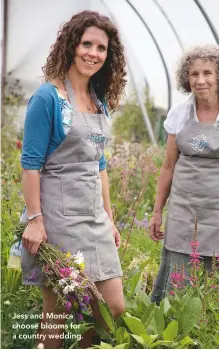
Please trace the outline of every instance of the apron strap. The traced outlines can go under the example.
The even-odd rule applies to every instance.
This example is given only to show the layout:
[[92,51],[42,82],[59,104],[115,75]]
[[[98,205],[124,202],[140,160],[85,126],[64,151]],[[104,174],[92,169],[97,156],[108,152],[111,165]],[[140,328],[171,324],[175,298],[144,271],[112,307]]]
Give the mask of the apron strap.
[[90,81],[90,91],[91,97],[99,113],[99,110],[101,110],[101,112],[103,115],[104,113],[105,115],[104,110],[102,103],[100,104],[97,97],[96,93],[93,86],[92,81]]
[[195,120],[195,108],[193,104],[191,104],[189,114],[190,115],[188,121],[190,122],[194,122]]
[[71,85],[70,81],[67,77],[64,81],[64,83],[69,99],[72,106],[74,109],[76,106],[76,101],[72,86]]
[[[72,87],[69,79],[67,77],[64,81],[64,84],[70,101],[73,107],[76,107],[76,101],[74,91]],[[91,98],[93,101],[97,109],[100,109],[100,106],[95,92],[93,86],[91,82],[90,84],[90,90]]]
[[[64,81],[64,83],[69,99],[72,106],[73,110],[75,109],[77,110],[76,98],[75,97],[74,91],[71,84],[70,80],[67,77]],[[87,113],[83,113],[83,117],[84,115],[86,125],[88,126],[88,122],[86,114]],[[72,122],[73,124],[74,113],[72,113]]]
[[[76,100],[73,88],[72,87],[70,80],[67,77],[64,81],[64,83],[69,99],[73,109],[76,109],[77,103],[76,105]],[[93,87],[92,82],[90,85],[90,91],[91,97],[97,109],[101,109],[100,108],[96,94]],[[98,112],[99,118],[99,122],[101,126],[102,129],[103,127],[103,122],[101,116],[103,115],[105,116],[102,110],[102,114],[101,112],[100,116]],[[87,126],[88,124],[88,122],[86,113],[85,112],[83,113],[85,120]]]

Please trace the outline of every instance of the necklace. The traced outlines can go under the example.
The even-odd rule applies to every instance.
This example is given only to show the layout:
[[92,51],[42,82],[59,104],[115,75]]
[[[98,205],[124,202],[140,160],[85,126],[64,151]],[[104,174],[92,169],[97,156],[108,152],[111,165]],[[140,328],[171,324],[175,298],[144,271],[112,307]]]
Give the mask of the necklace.
[[90,105],[83,99],[81,97],[81,99],[85,104],[88,111],[92,110],[91,109]]
[[80,97],[80,95],[76,93],[76,90],[73,86],[73,91],[74,89],[75,93],[79,98],[86,106],[87,110],[90,111],[91,109],[91,105],[88,103],[87,102],[84,98],[83,99],[81,95]]

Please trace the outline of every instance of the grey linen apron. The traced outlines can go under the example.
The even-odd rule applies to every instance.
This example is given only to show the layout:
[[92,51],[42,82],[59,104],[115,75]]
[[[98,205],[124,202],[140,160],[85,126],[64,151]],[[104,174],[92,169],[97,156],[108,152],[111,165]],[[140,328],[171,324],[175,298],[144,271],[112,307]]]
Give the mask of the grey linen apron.
[[197,250],[200,255],[207,256],[212,256],[214,253],[219,255],[219,122],[214,125],[205,124],[194,120],[194,107],[190,108],[190,117],[183,128],[176,136],[176,143],[180,151],[180,155],[175,167],[168,206],[168,212],[165,231],[164,246],[168,250],[182,253],[191,254],[192,250],[190,244],[193,239],[193,235],[196,216],[198,223],[198,232],[197,239],[199,246]]
[[[189,119],[183,128],[176,136],[176,143],[180,151],[180,155],[175,167],[169,200],[167,218],[165,226],[164,246],[162,250],[161,262],[158,274],[153,289],[151,297],[152,302],[159,304],[164,297],[166,293],[172,290],[171,275],[176,265],[180,269],[183,263],[185,273],[188,277],[191,265],[189,255],[193,252],[190,244],[193,239],[193,236],[196,216],[198,221],[198,229],[197,240],[199,243],[197,250],[203,259],[205,269],[210,272],[212,266],[211,255],[219,253],[219,121],[216,126],[204,124],[194,120],[194,109],[192,105]],[[189,285],[189,279],[184,283]]]
[[[118,254],[112,231],[112,226],[103,205],[102,190],[102,184],[99,172],[99,160],[110,137],[111,132],[109,119],[103,113],[97,114],[86,113],[77,111],[74,94],[70,81],[66,79],[65,86],[73,109],[72,114],[72,126],[63,142],[47,159],[41,173],[41,210],[43,214],[45,228],[48,238],[48,243],[59,246],[74,254],[81,250],[85,260],[85,272],[94,281],[101,281],[122,276],[122,272]],[[22,259],[22,268],[24,284],[41,285],[45,284],[45,277],[40,266],[36,264],[36,257],[30,253],[24,248]],[[97,104],[96,96],[92,88],[91,92],[93,100]],[[30,276],[35,270],[36,280],[30,280]]]

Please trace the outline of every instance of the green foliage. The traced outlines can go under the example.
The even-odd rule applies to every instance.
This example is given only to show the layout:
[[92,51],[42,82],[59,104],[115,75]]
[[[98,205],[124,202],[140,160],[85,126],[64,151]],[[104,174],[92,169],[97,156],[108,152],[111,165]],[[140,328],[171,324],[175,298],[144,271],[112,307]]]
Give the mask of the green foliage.
[[98,304],[100,312],[104,320],[108,327],[109,327],[110,331],[114,331],[115,330],[114,321],[113,317],[109,308],[107,304],[104,304],[99,302]]
[[163,335],[165,341],[172,341],[177,337],[178,331],[178,322],[175,320],[173,320],[173,321],[169,323],[166,329],[164,330]]
[[[176,301],[166,299],[165,303],[169,305],[168,307],[164,308],[164,304],[159,306],[154,303],[146,302],[147,304],[143,317],[139,311],[137,303],[134,303],[136,309],[138,309],[139,317],[132,316],[128,311],[121,318],[124,322],[125,327],[118,326],[118,320],[115,328],[111,330],[111,342],[109,342],[109,337],[107,344],[115,348],[116,343],[118,345],[122,343],[134,348],[139,347],[150,349],[157,348],[164,346],[172,349],[179,348],[187,348],[191,345],[196,346],[199,344],[188,335],[197,323],[201,314],[201,303],[200,299],[192,297],[186,294],[186,298],[190,307],[185,307],[183,299],[178,299],[177,304],[179,312],[171,311],[171,302],[176,303]],[[104,343],[97,348],[101,348],[106,345]],[[133,308],[129,311],[133,313]],[[137,294],[134,298],[137,298]]]
[[[136,97],[134,97],[125,103],[122,107],[121,111],[115,119],[113,126],[113,134],[115,139],[115,143],[123,143],[124,141],[142,144],[143,145],[147,145],[150,143],[150,139],[140,107],[136,100]],[[153,99],[149,95],[148,90],[145,90],[145,107],[147,111],[152,127],[155,133],[156,138],[158,143],[164,144],[165,140],[165,136],[163,132],[162,133],[163,128],[162,128],[166,111],[160,108],[155,107]]]
[[24,95],[22,91],[22,88],[18,79],[14,79],[8,75],[7,79],[4,82],[4,88],[3,105],[5,106],[9,106],[12,110],[12,107],[17,107],[21,105],[24,99]]
[[144,215],[151,212],[154,204],[157,182],[159,174],[159,169],[163,161],[163,149],[155,146],[147,147],[139,144],[125,143],[115,145],[107,156],[108,156],[108,167],[110,186],[110,191],[112,202],[114,205],[116,220],[124,222],[130,210],[135,211],[139,218],[144,218]]
[[[211,288],[212,279],[206,277],[201,270],[197,272],[200,284],[198,289],[188,288],[184,292],[176,291],[175,297],[166,297],[159,306],[151,303],[149,294],[158,268],[161,245],[153,243],[148,236],[147,227],[141,227],[134,225],[131,234],[128,247],[122,263],[124,274],[123,278],[126,309],[126,313],[115,322],[107,306],[101,304],[101,313],[110,330],[109,334],[96,324],[94,325],[101,337],[102,343],[94,348],[147,348],[151,349],[162,348],[217,348],[219,341],[219,329],[218,302],[216,298],[216,289]],[[14,234],[20,212],[23,206],[19,171],[19,159],[20,151],[14,148],[13,153],[14,163],[8,163],[3,173],[2,204],[3,209],[2,222],[2,291],[4,296],[2,302],[2,334],[4,348],[28,348],[34,346],[34,340],[13,340],[12,335],[24,334],[27,330],[12,330],[13,321],[11,316],[15,313],[20,314],[41,314],[42,300],[40,290],[34,287],[22,287],[21,274],[19,270],[12,270],[6,268],[11,243],[14,238]],[[78,348],[78,343],[67,340],[64,347]],[[128,229],[122,233],[122,243],[127,242]],[[85,323],[79,334],[83,333],[93,325]],[[215,285],[216,283],[218,270],[215,269]],[[142,215],[140,207],[137,215]],[[28,334],[34,334],[34,330],[30,330]],[[208,322],[199,322],[207,318]],[[110,173],[111,181],[115,178]],[[203,310],[203,300],[205,300],[205,306]],[[37,325],[37,319],[32,323]],[[124,248],[120,247],[120,254]],[[15,177],[20,181],[14,181]],[[128,203],[126,208],[128,212]]]
[[179,328],[183,336],[186,336],[190,332],[194,325],[195,324],[196,324],[200,317],[202,308],[202,304],[200,299],[196,297],[197,298],[192,298],[188,300],[181,313],[181,317],[179,321]]
[[14,239],[14,234],[15,228],[17,224],[21,210],[24,204],[23,199],[21,196],[20,169],[18,163],[20,151],[14,149],[13,153],[14,157],[14,162],[13,167],[7,162],[4,167],[4,171],[2,174],[2,220],[1,224],[2,232],[1,253],[2,259],[2,269],[1,273],[2,279],[2,284],[5,290],[5,292],[9,292],[13,293],[17,288],[18,282],[22,281],[20,271],[13,270],[9,270],[6,268],[7,262],[9,257],[10,247]]
[[130,344],[130,335],[125,327],[120,327],[116,330],[115,335],[115,339],[118,345],[119,344],[126,344],[124,348],[129,348]]
[[[124,348],[142,348],[153,349],[167,347],[171,349],[204,348],[217,348],[218,334],[219,321],[214,319],[214,324],[201,322],[203,315],[203,288],[201,294],[199,289],[189,286],[182,290],[175,290],[175,295],[163,299],[159,306],[151,302],[144,290],[145,288],[143,277],[144,263],[140,268],[136,266],[130,273],[129,277],[124,284],[124,290],[126,302],[126,313],[120,317],[114,325],[114,329],[110,331],[110,339],[107,334],[107,344],[113,347],[121,343],[126,344]],[[204,312],[210,312],[206,301],[206,306],[208,309]],[[203,276],[200,270],[198,275]],[[217,305],[215,310],[219,310]],[[216,277],[217,271],[214,272]],[[100,344],[99,348],[103,347]]]
[[2,115],[1,134],[2,158],[2,168],[4,171],[7,161],[7,165],[10,165],[15,170],[17,170],[17,162],[14,163],[14,157],[16,141],[20,136],[21,132],[17,130],[16,122],[16,118],[18,113],[18,109],[22,103],[24,99],[24,95],[23,95],[19,80],[9,79],[4,83]]
[[[203,348],[219,348],[219,321],[218,276],[219,270],[217,264],[214,260],[212,274],[208,275],[201,269],[197,271],[197,286],[189,286],[184,289],[175,290],[175,296],[168,295],[159,305],[150,302],[150,295],[159,264],[160,259],[161,243],[155,244],[148,236],[148,224],[154,200],[157,178],[163,155],[163,149],[156,149],[139,145],[131,145],[126,143],[113,148],[109,163],[109,171],[110,187],[116,223],[122,233],[122,243],[119,253],[122,258],[123,280],[126,312],[115,321],[107,305],[101,304],[100,311],[109,329],[109,333],[91,319],[81,325],[79,329],[71,329],[71,333],[82,334],[94,326],[101,338],[101,343],[93,348],[115,348],[119,349],[144,348],[151,349],[168,348],[172,349]],[[19,216],[24,204],[21,192],[21,171],[19,163],[20,150],[16,148],[16,132],[4,129],[2,165],[2,314],[2,348],[34,348],[34,340],[13,339],[12,335],[25,334],[28,330],[12,329],[15,320],[11,319],[13,314],[40,314],[42,310],[42,298],[40,290],[36,287],[22,286],[21,274],[19,270],[7,269],[10,247],[13,242]],[[78,348],[78,341],[65,340],[63,348]],[[28,331],[30,335],[36,333],[33,329]],[[131,190],[131,195],[127,200],[126,195]],[[116,160],[116,165],[112,166],[112,159]],[[33,319],[33,325],[37,325],[38,321]],[[18,320],[18,324],[26,323]],[[126,178],[122,177],[126,171]]]
[[140,336],[144,334],[146,334],[146,330],[143,324],[140,319],[133,317],[127,313],[128,317],[123,317],[123,319],[125,322],[130,331],[136,335]]

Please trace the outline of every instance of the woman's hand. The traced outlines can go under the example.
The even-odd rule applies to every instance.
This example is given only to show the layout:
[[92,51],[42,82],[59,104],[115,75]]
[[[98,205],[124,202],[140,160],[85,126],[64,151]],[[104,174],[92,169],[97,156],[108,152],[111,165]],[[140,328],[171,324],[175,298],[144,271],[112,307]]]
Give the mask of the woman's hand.
[[155,241],[156,243],[159,240],[163,239],[164,235],[164,234],[160,229],[160,228],[162,224],[162,213],[160,212],[155,212],[157,213],[153,213],[153,215],[150,221],[149,227],[150,231],[150,235],[151,239]]
[[117,248],[119,248],[121,244],[121,238],[120,234],[117,229],[114,223],[115,222],[110,222],[112,223],[113,235],[115,240],[115,244]]
[[23,233],[22,238],[22,242],[24,246],[30,253],[35,254],[36,254],[39,247],[42,242],[47,240],[47,236],[43,222],[43,221],[42,217],[37,217],[29,222]]

